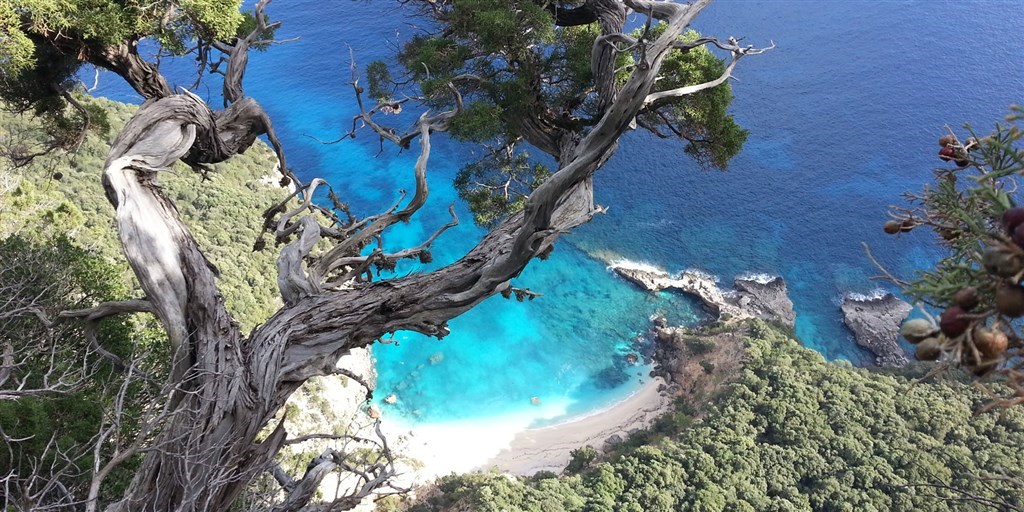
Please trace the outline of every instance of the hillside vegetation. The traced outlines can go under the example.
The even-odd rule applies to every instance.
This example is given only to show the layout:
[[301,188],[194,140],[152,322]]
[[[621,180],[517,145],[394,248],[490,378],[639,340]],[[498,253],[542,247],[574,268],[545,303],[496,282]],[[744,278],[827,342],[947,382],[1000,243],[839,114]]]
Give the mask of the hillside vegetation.
[[420,512],[451,510],[504,511],[739,511],[829,510],[848,511],[927,510],[931,511],[1016,510],[1024,505],[1024,409],[977,413],[988,398],[970,385],[947,379],[915,384],[909,379],[826,362],[819,354],[800,346],[795,339],[765,324],[755,324],[746,342],[748,362],[736,381],[700,420],[660,422],[667,436],[644,436],[650,444],[628,447],[574,475],[560,477],[547,473],[524,479],[494,474],[459,475],[442,478],[433,494],[411,509]]
[[[276,307],[278,299],[273,251],[252,252],[251,248],[261,230],[261,213],[288,193],[277,184],[276,159],[266,145],[258,143],[245,153],[215,166],[203,180],[180,162],[174,170],[160,174],[160,182],[171,197],[208,258],[218,267],[221,285],[229,309],[246,331],[265,319]],[[113,137],[136,110],[135,106],[83,96],[82,100],[106,113],[110,128],[106,133],[90,133],[80,148],[72,154],[56,151],[36,158],[23,167],[0,164],[0,238],[14,234],[40,239],[65,235],[84,248],[124,268],[124,277],[133,287],[137,287],[122,254],[114,224],[114,210],[104,195],[100,175]],[[6,150],[31,151],[40,147],[45,137],[39,120],[27,115],[16,116],[0,110],[0,139]]]

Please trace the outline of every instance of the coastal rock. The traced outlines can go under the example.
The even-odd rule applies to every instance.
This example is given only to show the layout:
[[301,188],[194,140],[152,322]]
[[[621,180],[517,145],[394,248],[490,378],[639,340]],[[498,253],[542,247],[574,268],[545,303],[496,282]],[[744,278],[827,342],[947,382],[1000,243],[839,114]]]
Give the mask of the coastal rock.
[[658,327],[667,327],[668,323],[667,319],[661,315],[653,315],[650,319],[653,324]]
[[625,263],[610,264],[610,269],[623,278],[648,291],[657,292],[666,289],[675,289],[694,296],[701,300],[710,311],[722,318],[736,319],[749,318],[753,315],[747,314],[739,307],[726,299],[722,291],[711,277],[692,271],[686,271],[674,277],[667,272],[659,269]]
[[857,344],[872,352],[876,357],[876,364],[881,367],[903,367],[910,361],[898,343],[899,329],[901,323],[909,314],[912,308],[910,304],[897,298],[889,292],[882,297],[866,298],[846,296],[841,307],[845,324],[853,333]]
[[657,340],[663,342],[669,342],[673,340],[675,334],[675,330],[671,328],[665,327],[656,327],[655,330]]
[[[753,278],[737,278],[734,282],[735,290],[722,290],[712,278],[699,272],[685,271],[675,277],[665,271],[644,265],[620,262],[610,264],[609,268],[618,275],[647,291],[656,292],[668,289],[675,289],[694,296],[701,300],[710,311],[718,316],[719,321],[734,321],[755,318],[779,322],[791,327],[795,325],[795,312],[784,280],[780,277],[772,277],[767,279]],[[653,316],[652,320],[659,328],[664,320]]]
[[767,280],[752,278],[738,278],[734,280],[734,286],[738,293],[741,306],[756,317],[766,320],[777,321],[794,328],[796,315],[792,302],[788,296],[787,286],[783,278],[777,276]]
[[605,444],[609,446],[614,446],[620,444],[624,441],[621,435],[617,434],[613,434],[605,440]]
[[367,415],[372,419],[379,419],[382,415],[380,408],[375,404],[370,404],[366,411]]
[[623,264],[612,264],[610,268],[617,274],[629,281],[642,288],[652,292],[659,291],[667,286],[671,279],[668,272],[651,268],[642,268],[638,266],[631,266]]
[[385,397],[383,401],[387,404],[393,404],[397,403],[397,398],[396,394],[392,393]]

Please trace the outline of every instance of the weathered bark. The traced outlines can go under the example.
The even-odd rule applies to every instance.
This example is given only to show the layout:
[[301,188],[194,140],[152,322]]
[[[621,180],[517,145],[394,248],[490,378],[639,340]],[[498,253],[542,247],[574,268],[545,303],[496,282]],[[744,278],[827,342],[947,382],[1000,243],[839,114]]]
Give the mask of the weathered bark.
[[106,46],[95,49],[89,55],[89,62],[114,72],[120,76],[131,85],[133,89],[146,99],[163,98],[171,95],[172,91],[163,76],[155,66],[142,58],[137,51],[137,40],[132,40],[116,46]]
[[244,97],[243,81],[248,62],[248,53],[250,46],[259,42],[269,30],[275,29],[280,26],[280,22],[268,23],[265,14],[265,8],[272,0],[260,0],[254,7],[253,15],[256,21],[256,25],[252,31],[243,37],[234,38],[234,42],[230,44],[223,42],[214,42],[213,46],[227,55],[228,65],[224,72],[223,91],[223,96],[226,107]]
[[[594,72],[595,83],[598,94],[598,106],[599,112],[603,112],[614,100],[616,93],[616,63],[618,52],[612,44],[599,37],[598,41],[605,41],[594,46],[591,65]],[[602,36],[609,36],[622,33],[626,18],[627,10],[626,6],[617,0],[589,0],[587,5],[592,5],[598,13],[598,20]]]

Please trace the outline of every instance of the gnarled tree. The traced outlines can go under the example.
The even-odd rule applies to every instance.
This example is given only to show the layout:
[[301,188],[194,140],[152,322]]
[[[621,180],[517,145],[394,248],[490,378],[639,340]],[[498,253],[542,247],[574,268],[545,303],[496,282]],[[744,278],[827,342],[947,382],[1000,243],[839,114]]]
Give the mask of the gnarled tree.
[[[761,49],[685,32],[709,0],[686,4],[647,0],[508,1],[504,0],[435,0],[406,2],[432,18],[438,34],[416,38],[402,51],[402,61],[421,91],[394,101],[387,66],[371,66],[371,93],[379,103],[367,109],[357,77],[352,80],[361,110],[354,119],[404,149],[417,142],[420,153],[414,168],[415,191],[379,214],[357,219],[332,191],[333,208],[311,202],[314,190],[327,185],[320,179],[297,183],[298,205],[286,202],[267,209],[264,226],[281,248],[278,263],[282,308],[249,334],[239,331],[217,289],[217,274],[157,183],[160,171],[180,159],[198,169],[243,151],[265,132],[277,150],[282,169],[293,181],[267,115],[241,88],[248,49],[263,44],[270,28],[260,0],[248,32],[230,37],[238,23],[212,24],[198,5],[224,7],[221,2],[158,2],[162,20],[155,35],[184,23],[197,48],[224,54],[214,67],[225,64],[224,109],[215,110],[189,92],[172,93],[154,65],[143,62],[135,51],[139,31],[109,37],[40,27],[33,7],[3,13],[4,30],[20,34],[38,50],[98,64],[123,76],[147,100],[114,141],[102,177],[116,219],[124,251],[145,293],[144,307],[160,317],[172,345],[167,397],[146,440],[118,455],[108,465],[138,453],[144,458],[124,497],[106,510],[227,510],[256,476],[273,469],[273,458],[288,438],[278,414],[291,394],[308,378],[335,373],[338,357],[401,329],[441,337],[449,332],[445,323],[495,294],[528,293],[510,284],[533,258],[546,256],[559,236],[603,211],[593,200],[592,176],[614,152],[622,133],[638,127],[687,140],[690,152],[705,164],[723,166],[738,149],[745,134],[724,113],[730,95],[726,83],[740,58],[761,53]],[[402,258],[430,259],[429,247],[454,219],[419,246],[388,252],[380,236],[392,225],[408,220],[427,203],[426,175],[433,133],[449,130],[462,140],[494,143],[496,155],[516,155],[516,146],[529,145],[553,157],[558,166],[540,179],[526,179],[519,196],[490,214],[494,228],[463,258],[435,271],[381,280],[380,275]],[[287,496],[274,510],[341,510],[385,484],[395,471],[389,456],[360,469],[349,465],[342,453],[324,452],[299,479],[275,472]],[[360,483],[330,504],[309,503],[325,472],[337,466],[356,473]],[[374,114],[418,102],[434,107],[403,132],[375,121]],[[98,473],[86,502],[93,510],[105,467]],[[631,11],[644,23],[634,31],[624,28]],[[715,46],[727,54],[725,62],[713,57],[706,47]],[[494,165],[494,172],[508,172],[509,166]]]

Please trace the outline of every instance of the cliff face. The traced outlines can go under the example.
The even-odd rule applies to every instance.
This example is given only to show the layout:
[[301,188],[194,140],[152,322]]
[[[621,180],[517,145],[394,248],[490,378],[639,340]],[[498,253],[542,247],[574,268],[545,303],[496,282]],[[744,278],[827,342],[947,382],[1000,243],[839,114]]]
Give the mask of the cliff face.
[[897,298],[890,293],[881,297],[871,298],[860,298],[849,296],[845,298],[841,307],[845,323],[852,332],[858,345],[863,347],[875,354],[877,365],[883,367],[901,367],[907,365],[909,360],[898,342],[900,324],[909,314],[912,308],[910,304]]

